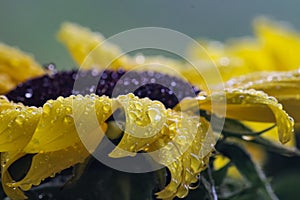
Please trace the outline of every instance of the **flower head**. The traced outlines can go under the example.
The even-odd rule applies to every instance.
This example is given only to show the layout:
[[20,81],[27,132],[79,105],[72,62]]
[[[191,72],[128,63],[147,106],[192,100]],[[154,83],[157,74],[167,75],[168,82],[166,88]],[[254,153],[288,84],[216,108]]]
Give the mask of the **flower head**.
[[[198,87],[191,87],[191,91],[182,91],[182,85],[186,84],[182,79],[173,76],[164,71],[150,72],[134,71],[135,81],[142,81],[154,75],[174,84],[167,88],[163,88],[154,84],[144,86],[136,90],[134,94],[121,90],[116,97],[112,97],[112,90],[117,82],[127,72],[119,68],[130,70],[140,63],[134,58],[126,55],[118,57],[121,53],[120,49],[112,44],[96,48],[91,56],[86,56],[104,40],[103,36],[77,25],[65,23],[59,33],[60,40],[64,42],[76,62],[88,71],[78,72],[60,72],[50,75],[44,70],[30,57],[20,51],[4,45],[0,46],[0,79],[8,82],[0,85],[0,92],[7,95],[0,98],[0,136],[1,170],[2,184],[5,192],[11,199],[23,199],[27,197],[22,192],[29,190],[32,186],[40,184],[45,178],[53,176],[62,170],[84,161],[97,147],[105,135],[110,132],[108,123],[112,120],[113,113],[120,109],[125,117],[125,127],[121,134],[116,134],[121,139],[109,155],[114,159],[135,155],[140,152],[146,152],[158,163],[167,167],[171,175],[171,182],[161,191],[155,194],[162,199],[182,198],[187,195],[191,184],[198,181],[198,176],[207,166],[213,151],[216,137],[209,121],[203,117],[196,114],[200,110],[205,111],[210,115],[215,115],[220,118],[227,118],[243,121],[248,121],[272,123],[277,124],[279,141],[285,143],[292,139],[294,122],[293,117],[299,123],[299,115],[293,111],[299,107],[299,96],[297,88],[299,84],[299,77],[298,72],[274,73],[251,75],[229,80],[225,91],[206,91],[203,81],[195,78],[187,63],[182,63],[175,60],[155,57],[145,57],[145,62],[155,62],[172,65],[193,83],[197,84],[203,91],[199,93]],[[247,66],[251,64],[257,71],[265,61],[261,62],[258,56],[252,62],[248,57],[252,53],[266,56],[269,67],[274,65],[270,60],[270,47],[278,36],[260,24],[258,31],[259,35],[268,39],[266,43],[260,42],[253,47],[247,43],[250,50],[245,52],[243,48],[234,48],[227,50],[230,62],[236,58],[243,60],[243,64],[233,64],[228,68],[236,70],[240,74],[248,70]],[[20,181],[13,180],[9,167],[26,154],[33,154],[32,162],[29,171]],[[100,84],[77,91],[72,90],[73,83],[80,76],[95,78],[95,74],[102,74]],[[297,48],[298,35],[288,35],[287,40],[292,37],[292,44]],[[227,73],[221,67],[227,65],[224,59],[219,68],[223,76]],[[181,90],[181,96],[174,97],[173,93],[176,89]],[[295,59],[288,64],[293,67],[299,62]],[[223,106],[227,107],[226,115],[220,111]],[[97,120],[96,126],[92,126],[93,115]],[[106,70],[102,67],[108,65],[112,66],[110,70]],[[85,143],[81,137],[87,138],[89,149]],[[79,134],[77,124],[84,132]],[[119,57],[110,64],[111,58]],[[18,83],[22,84],[12,90]],[[277,57],[283,56],[280,51]],[[196,97],[188,96],[193,93]]]

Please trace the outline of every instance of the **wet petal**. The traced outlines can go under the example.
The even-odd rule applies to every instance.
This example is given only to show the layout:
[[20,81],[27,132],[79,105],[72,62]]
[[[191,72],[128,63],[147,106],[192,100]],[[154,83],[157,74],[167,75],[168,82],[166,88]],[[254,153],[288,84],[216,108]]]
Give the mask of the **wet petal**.
[[111,152],[109,156],[113,157],[134,156],[136,152],[143,150],[157,139],[161,130],[165,124],[166,118],[166,110],[164,106],[161,102],[157,101],[152,101],[148,98],[140,99],[131,94],[129,95],[123,95],[118,97],[115,103],[118,103],[124,109],[126,118],[126,122],[125,126],[124,135],[122,139],[116,148]]
[[[224,117],[240,120],[259,122],[269,122],[276,123],[278,128],[278,132],[279,140],[283,143],[288,142],[291,138],[293,134],[293,130],[294,120],[283,110],[282,106],[275,97],[269,96],[265,93],[252,89],[248,90],[236,89],[229,89],[224,92],[214,92],[212,95],[208,96],[204,93],[200,93],[196,99],[198,99],[198,104],[194,102],[194,99],[186,99],[181,102],[181,106],[184,108],[191,109],[193,106],[195,109],[199,109],[199,104],[201,109],[211,112],[213,107],[214,114]],[[223,115],[223,110],[224,106],[226,106],[226,116]],[[224,94],[227,96],[224,102]],[[226,105],[224,105],[225,101]]]
[[42,113],[41,110],[34,107],[30,108],[23,107],[22,109],[13,109],[0,112],[0,152],[15,151],[17,150],[20,151],[26,146],[31,139],[38,124]]
[[[167,166],[171,174],[171,180],[164,190],[160,192],[156,193],[157,197],[163,199],[171,199],[177,196],[177,197],[184,198],[188,193],[191,184],[197,182],[199,173],[205,169],[208,163],[208,159],[210,155],[213,150],[214,138],[212,131],[209,127],[209,123],[205,119],[201,118],[200,122],[198,120],[198,125],[194,126],[189,126],[190,129],[198,127],[197,133],[192,138],[189,134],[182,132],[182,129],[178,131],[177,135],[169,142],[163,146],[157,142],[154,149],[150,149],[151,151],[156,150],[160,147],[161,149],[157,152],[150,154],[157,162],[166,166]],[[184,125],[190,125],[192,125],[188,123]],[[191,123],[197,123],[195,121]]]
[[12,199],[27,199],[27,198],[21,190],[20,188],[16,187],[9,187],[8,185],[9,183],[13,183],[14,181],[8,171],[9,166],[11,166],[11,164],[23,156],[25,154],[15,151],[11,151],[13,152],[9,152],[1,153],[1,180],[3,189],[7,196],[8,196]]
[[89,155],[89,153],[81,143],[77,144],[73,144],[73,146],[63,149],[55,151],[44,153],[40,153],[34,156],[33,157],[31,166],[28,172],[24,178],[18,182],[8,183],[8,186],[12,188],[20,188],[25,191],[30,189],[34,185],[38,185],[46,178],[55,176],[55,174],[78,163],[82,163]]
[[270,72],[252,73],[248,75],[243,76],[231,79],[226,83],[226,87],[233,88],[241,88],[250,89],[261,90],[265,92],[269,95],[276,97],[281,104],[282,104],[284,109],[294,118],[295,122],[300,122],[300,112],[299,114],[300,106],[300,89],[299,91],[300,83],[300,72],[298,69],[297,71],[281,72]]
[[[75,109],[78,116],[80,112],[85,118],[89,116],[89,112],[96,112],[99,120],[97,126],[102,125],[107,118],[112,114],[111,105],[111,100],[104,96],[96,99],[92,96],[72,96],[65,98],[60,97],[56,100],[50,100],[43,105],[42,114],[36,129],[30,141],[23,151],[27,153],[31,153],[46,152],[55,151],[69,147],[76,143],[81,142],[77,132],[74,120],[74,116],[73,109]],[[89,119],[84,119],[87,121]]]
[[[39,185],[42,180],[57,173],[66,168],[83,161],[89,154],[90,149],[85,148],[76,132],[72,108],[80,118],[86,118],[80,126],[92,133],[93,137],[89,138],[90,142],[96,138],[90,126],[92,112],[96,116],[98,121],[97,126],[101,126],[106,130],[105,121],[117,108],[123,108],[125,112],[126,122],[125,135],[118,148],[123,149],[128,154],[121,154],[118,152],[112,152],[110,156],[119,157],[126,156],[130,153],[135,153],[140,150],[147,152],[159,163],[167,166],[170,170],[172,177],[170,184],[157,196],[163,198],[184,197],[188,194],[189,185],[197,181],[197,176],[206,166],[210,155],[213,150],[215,139],[207,121],[203,118],[165,108],[162,103],[156,101],[152,101],[148,98],[140,99],[131,94],[118,96],[117,98],[110,99],[105,96],[99,97],[92,94],[84,97],[80,95],[66,98],[59,97],[57,100],[50,100],[41,108],[31,107],[27,107],[9,102],[5,98],[1,98],[0,102],[5,106],[1,112],[7,115],[0,127],[4,134],[10,125],[13,128],[26,123],[22,121],[32,122],[32,128],[28,124],[22,129],[29,127],[27,131],[29,136],[26,140],[20,140],[20,145],[26,146],[24,149],[20,147],[19,151],[14,153],[14,149],[4,149],[9,147],[4,144],[0,145],[7,153],[2,153],[2,164],[3,182],[9,195],[12,190],[9,188],[17,189],[28,190],[34,185]],[[14,182],[7,170],[8,167],[26,153],[37,153],[33,158],[30,170],[24,178],[18,182]],[[17,118],[24,113],[24,120],[18,121]],[[96,142],[97,146],[102,138],[102,135]],[[11,195],[23,195],[19,192]]]
[[6,97],[7,96],[0,95],[0,112],[5,111],[9,109],[22,109],[20,108],[24,107],[24,105],[20,103],[14,103],[9,101]]

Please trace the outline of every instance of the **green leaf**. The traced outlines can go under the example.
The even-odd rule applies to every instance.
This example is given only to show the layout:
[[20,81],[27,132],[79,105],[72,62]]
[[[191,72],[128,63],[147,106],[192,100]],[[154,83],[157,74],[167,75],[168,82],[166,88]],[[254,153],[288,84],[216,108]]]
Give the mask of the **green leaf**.
[[239,146],[233,143],[226,143],[223,139],[223,141],[217,143],[216,148],[217,150],[227,157],[232,161],[239,171],[251,184],[251,186],[256,188],[260,191],[264,198],[265,199],[275,200],[278,199],[272,189],[262,170],[257,166],[255,165],[250,156],[247,152],[246,152]]
[[121,199],[126,200],[139,200],[141,199],[150,200],[154,199],[154,193],[160,190],[157,178],[157,173],[161,173],[165,175],[165,169],[154,172],[140,174],[120,172],[99,163],[92,163],[88,170],[76,181],[76,184],[68,185],[62,188],[69,176],[59,175],[45,183],[28,191],[26,194],[29,198],[38,200],[42,196],[46,199],[90,199],[113,200]]
[[261,137],[253,137],[250,141],[246,140],[244,141],[255,143],[260,145],[268,151],[280,154],[286,156],[300,156],[300,152],[299,149],[286,146],[280,144],[269,140]]
[[253,131],[248,127],[239,121],[231,119],[226,118],[225,121],[223,129],[223,131],[227,132],[240,133],[238,134],[248,133],[252,133]]
[[273,178],[272,183],[274,189],[278,195],[279,198],[282,199],[295,199],[295,198],[300,196],[299,183],[300,177],[299,170],[297,169],[291,169],[284,171],[275,177]]
[[228,163],[224,166],[218,170],[213,171],[212,175],[216,186],[218,186],[222,184],[227,174],[229,167],[233,164],[230,162]]
[[[249,143],[253,143],[261,145],[264,148],[268,151],[280,154],[286,156],[300,156],[300,152],[299,149],[286,146],[285,146],[259,136],[262,134],[275,127],[275,125],[268,128],[260,131],[258,132],[254,132],[248,127],[239,121],[230,119],[225,119],[224,127],[222,131],[222,134],[226,137],[232,137],[237,138]],[[250,136],[246,138],[244,136]]]

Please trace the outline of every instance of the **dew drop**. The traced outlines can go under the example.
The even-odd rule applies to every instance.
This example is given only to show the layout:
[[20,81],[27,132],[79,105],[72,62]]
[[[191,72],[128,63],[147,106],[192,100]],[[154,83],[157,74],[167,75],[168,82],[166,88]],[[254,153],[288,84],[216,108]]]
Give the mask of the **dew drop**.
[[268,96],[268,98],[267,96],[268,100],[276,102],[278,102],[276,98],[272,96]]
[[22,183],[21,188],[26,191],[30,189],[32,186],[32,184],[23,184]]
[[181,145],[185,145],[187,141],[187,138],[186,137],[181,135],[182,136],[178,136],[176,142],[177,140],[177,143]]
[[0,95],[0,101],[9,101],[6,96],[2,95]]
[[23,125],[25,119],[24,115],[20,115],[16,117],[15,121],[18,125],[22,126],[20,125]]
[[46,103],[45,105],[44,103],[43,109],[43,113],[47,115],[49,115],[51,111],[52,107],[52,105],[48,103]]
[[292,117],[288,116],[289,121],[293,124],[294,124],[294,119]]
[[200,180],[198,179],[196,183],[191,183],[193,184],[189,185],[189,189],[193,190],[197,189],[200,185]]
[[161,118],[162,118],[159,110],[154,108],[150,108],[148,111],[148,116],[149,114],[150,119],[152,122],[155,121],[157,122],[161,120]]
[[73,120],[72,116],[68,115],[67,114],[64,118],[64,123],[66,124],[70,124],[74,121]]
[[250,141],[254,139],[253,137],[245,135],[243,135],[242,138],[247,141]]
[[25,94],[26,99],[27,98],[31,98],[33,94],[28,92],[26,93]]

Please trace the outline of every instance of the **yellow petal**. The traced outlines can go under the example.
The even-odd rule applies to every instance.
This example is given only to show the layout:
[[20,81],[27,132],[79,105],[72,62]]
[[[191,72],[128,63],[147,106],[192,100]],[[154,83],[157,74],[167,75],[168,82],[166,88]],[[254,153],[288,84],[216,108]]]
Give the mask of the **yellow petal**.
[[[200,44],[203,45],[211,59],[217,66],[224,81],[226,81],[233,77],[242,75],[248,73],[259,71],[270,71],[279,70],[277,71],[294,70],[300,66],[300,59],[297,53],[300,51],[300,33],[288,28],[282,24],[265,19],[256,19],[254,25],[256,36],[255,38],[240,38],[227,41],[229,42],[224,43],[213,41],[199,41]],[[191,48],[190,53],[191,60],[201,62],[203,70],[209,72],[212,67],[209,63],[210,63],[206,54],[201,51],[200,52],[195,49]]]
[[255,71],[259,71],[263,69],[267,71],[266,67],[273,67],[270,60],[261,49],[261,45],[254,39],[246,39],[236,39],[229,42],[223,43],[215,41],[198,41],[207,51],[209,57],[201,52],[194,52],[198,49],[191,49],[191,58],[193,61],[202,63],[201,66],[205,72],[205,73],[209,73],[212,67],[216,67],[210,64],[213,61],[220,73],[223,80],[226,81],[232,77],[237,76],[251,72]]
[[124,135],[122,139],[118,145],[109,155],[111,157],[115,157],[134,156],[136,152],[143,150],[157,139],[161,130],[165,124],[166,118],[166,110],[164,106],[161,102],[157,101],[152,101],[148,98],[140,99],[131,94],[126,96],[124,95],[117,97],[117,103],[124,108],[126,118],[126,122]]
[[[59,39],[68,49],[73,58],[79,66],[85,69],[89,68],[93,68],[104,69],[109,66],[115,68],[117,68],[121,66],[126,67],[127,62],[127,58],[124,56],[120,57],[122,54],[121,50],[116,46],[107,42],[103,43],[106,39],[99,33],[93,32],[86,28],[73,23],[64,23],[61,28],[58,34]],[[111,66],[111,61],[113,63]]]
[[[160,56],[146,56],[140,55],[132,57],[131,56],[123,55],[123,53],[119,47],[104,40],[106,39],[99,33],[93,32],[87,28],[71,23],[64,23],[61,28],[58,34],[59,40],[65,44],[77,64],[83,69],[89,69],[94,68],[103,70],[107,68],[115,70],[119,68],[127,70],[143,70],[148,69],[175,76],[183,77],[192,83],[198,86],[205,86],[205,82],[203,77],[199,73],[190,63],[184,62],[174,59],[170,59]],[[142,62],[138,59],[142,57]],[[216,78],[213,76],[209,78]]]
[[234,78],[230,80],[226,83],[226,87],[233,88],[240,88],[260,90],[263,91],[269,95],[276,97],[283,107],[288,113],[290,115],[294,118],[295,122],[300,122],[300,115],[299,111],[300,107],[300,89],[299,91],[300,83],[300,71],[278,72],[270,72],[252,73],[247,75]]
[[[5,114],[0,127],[3,133],[10,128],[19,132],[29,127],[26,133],[30,136],[22,141],[19,137],[21,147],[17,149],[5,147],[6,143],[2,144],[3,151],[9,151],[1,154],[3,183],[8,195],[22,196],[21,190],[28,190],[34,185],[39,185],[42,180],[66,168],[83,161],[93,149],[85,147],[79,137],[76,130],[81,127],[88,131],[90,135],[83,135],[94,145],[98,145],[103,136],[97,132],[93,132],[95,127],[91,125],[92,115],[96,116],[98,121],[96,125],[106,128],[105,120],[118,108],[124,108],[126,119],[125,136],[119,146],[129,152],[135,153],[140,150],[147,152],[159,163],[165,165],[170,169],[172,177],[171,182],[158,196],[162,198],[185,197],[188,193],[189,185],[197,181],[197,175],[206,167],[216,139],[206,120],[190,114],[167,109],[159,101],[152,101],[148,98],[140,99],[130,94],[111,99],[105,96],[88,95],[84,97],[80,95],[66,98],[60,97],[56,100],[50,100],[41,108],[27,107],[9,102],[4,98],[0,98],[0,102],[3,106],[1,113]],[[7,171],[8,167],[26,153],[35,153],[29,172],[21,181],[14,182]],[[21,114],[26,115],[24,120],[30,123],[18,130],[17,119]],[[16,188],[18,192],[13,195],[11,188]],[[128,154],[118,155],[114,157],[128,156]],[[79,124],[75,127],[74,119]]]
[[[1,143],[0,145],[2,173],[2,179],[3,187],[7,195],[14,199],[24,199],[26,198],[20,189],[25,190],[30,189],[32,185],[38,185],[44,179],[57,173],[66,168],[83,161],[89,154],[81,142],[75,129],[72,115],[72,104],[74,103],[76,111],[84,114],[89,109],[95,112],[100,126],[105,129],[107,128],[104,122],[112,113],[112,109],[111,100],[105,96],[96,98],[95,94],[86,97],[78,96],[72,96],[68,98],[59,98],[54,101],[48,101],[43,108],[27,107],[20,104],[15,104],[8,101],[5,97],[1,96],[0,101],[0,135]],[[31,167],[25,178],[17,182],[12,179],[7,169],[11,164],[27,153],[39,153],[33,157],[33,159]]]
[[188,193],[189,189],[189,185],[197,181],[197,175],[206,168],[210,154],[214,150],[213,146],[215,142],[215,138],[212,131],[209,127],[209,123],[203,118],[184,113],[174,111],[170,109],[165,109],[161,103],[156,101],[152,101],[147,98],[139,99],[131,94],[119,96],[116,100],[116,103],[121,105],[125,111],[126,121],[125,133],[121,141],[115,149],[110,153],[110,157],[117,157],[132,156],[139,151],[148,152],[151,157],[159,163],[168,167],[171,173],[171,182],[165,189],[157,194],[159,198],[164,198],[185,197]]
[[297,69],[300,65],[300,58],[297,52],[300,52],[300,33],[293,30],[285,24],[277,22],[270,21],[264,18],[262,19],[257,19],[254,24],[255,31],[258,38],[263,45],[263,51],[267,52],[269,57],[273,59],[273,70],[288,70]]
[[25,191],[30,189],[34,185],[38,185],[46,178],[55,176],[55,174],[78,163],[82,163],[89,155],[89,153],[81,143],[77,144],[73,144],[73,146],[63,149],[55,151],[44,153],[40,153],[33,156],[31,166],[25,177],[21,180],[16,182],[8,183],[8,186],[14,188],[20,188]]
[[39,76],[45,73],[41,66],[29,55],[16,48],[11,47],[0,43],[0,81],[6,81],[6,84],[1,83],[0,86],[0,94],[7,92],[11,89],[12,89],[18,84],[26,80],[34,77]]
[[0,72],[0,94],[4,94],[14,88],[16,85],[14,81],[12,79],[8,74],[1,74]]
[[24,194],[20,188],[16,187],[9,187],[8,184],[14,182],[14,181],[9,173],[8,169],[11,164],[23,156],[25,154],[17,151],[13,151],[11,152],[1,153],[1,180],[3,189],[7,196],[14,200],[15,199],[27,199],[27,198]]
[[0,152],[15,151],[19,151],[23,149],[27,144],[30,140],[39,121],[42,112],[40,108],[23,106],[22,104],[16,104],[9,102],[7,98],[3,96],[0,96]]
[[[252,89],[248,90],[234,89],[229,89],[224,92],[215,92],[208,96],[204,93],[200,93],[196,99],[198,99],[198,104],[192,99],[185,99],[181,102],[180,106],[184,109],[190,109],[194,106],[194,109],[199,109],[200,104],[200,109],[205,110],[211,112],[213,107],[214,114],[215,114],[221,117],[225,117],[240,120],[259,122],[269,122],[276,123],[278,128],[278,132],[279,140],[283,143],[288,142],[291,138],[293,134],[293,130],[294,120],[282,109],[282,105],[277,101],[275,97],[269,96],[265,93]],[[226,116],[223,115],[223,109],[226,105],[226,112]],[[224,99],[224,93],[226,96],[226,101]],[[224,104],[226,102],[225,106]]]
[[[164,190],[156,193],[157,197],[161,199],[171,199],[177,196],[177,197],[184,198],[188,193],[191,184],[197,182],[199,173],[204,170],[207,166],[209,157],[211,152],[214,138],[212,131],[209,127],[208,122],[204,119],[202,117],[200,123],[198,120],[198,126],[188,126],[191,132],[191,128],[198,127],[197,133],[196,133],[194,138],[189,138],[188,133],[183,133],[179,130],[178,133],[172,141],[167,143],[158,153],[158,155],[154,154],[149,154],[159,163],[167,166],[171,174],[171,180]],[[183,152],[179,150],[185,149],[187,144],[189,145],[187,149]],[[156,150],[161,144],[157,143],[155,146]],[[189,143],[191,139],[194,140]],[[184,116],[185,119],[188,116]],[[195,121],[191,123],[197,123]],[[187,125],[192,125],[188,123]],[[187,126],[182,126],[186,128]],[[182,140],[183,136],[185,138]]]
[[11,109],[22,109],[20,108],[24,107],[24,105],[20,103],[15,103],[11,102],[7,99],[8,98],[2,95],[0,95],[0,112],[5,111]]
[[0,152],[15,151],[17,150],[20,151],[26,146],[31,139],[34,132],[40,119],[42,113],[41,109],[33,107],[31,108],[25,107],[18,109],[12,109],[0,112]]
[[[94,115],[89,114],[97,112],[98,122],[99,124],[94,125],[97,126],[102,125],[105,121],[112,113],[112,101],[105,96],[101,97],[97,97],[97,100],[94,95],[84,97],[79,95],[80,96],[72,96],[65,98],[60,97],[56,100],[50,100],[45,103],[42,110],[42,114],[39,122],[31,140],[30,141],[23,151],[27,153],[31,153],[55,151],[69,147],[76,143],[81,142],[77,132],[76,127],[74,120],[74,113],[73,109],[76,110],[76,115],[81,115],[78,113],[82,113],[82,116],[85,117],[85,121],[88,122],[90,117]],[[91,123],[87,125],[91,128],[95,128],[96,127],[91,127]],[[100,133],[92,132],[95,134],[99,134]]]

